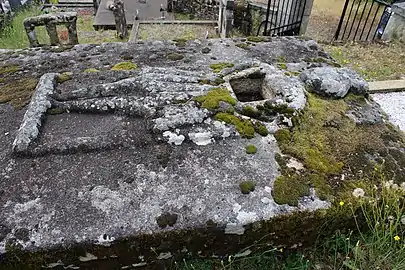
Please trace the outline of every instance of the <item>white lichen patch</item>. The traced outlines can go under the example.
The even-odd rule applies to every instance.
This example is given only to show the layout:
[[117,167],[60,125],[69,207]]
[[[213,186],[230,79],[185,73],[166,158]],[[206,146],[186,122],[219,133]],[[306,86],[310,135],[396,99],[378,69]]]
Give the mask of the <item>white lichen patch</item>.
[[171,144],[177,145],[181,145],[185,139],[185,136],[183,135],[179,135],[175,133],[173,133],[169,131],[165,131],[162,135],[168,139],[168,143]]
[[98,257],[90,253],[86,252],[86,255],[84,256],[80,256],[79,259],[81,262],[85,262],[93,260],[97,260],[98,258]]
[[202,132],[194,133],[192,132],[188,134],[188,135],[191,141],[192,141],[196,144],[202,146],[207,145],[213,142],[212,133],[210,132]]

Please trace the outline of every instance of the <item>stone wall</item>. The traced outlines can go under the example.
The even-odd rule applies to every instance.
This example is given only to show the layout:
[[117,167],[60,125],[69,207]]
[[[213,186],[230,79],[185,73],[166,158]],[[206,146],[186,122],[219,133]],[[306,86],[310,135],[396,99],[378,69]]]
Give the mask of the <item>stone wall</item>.
[[214,20],[218,19],[219,9],[219,2],[215,0],[167,0],[168,6],[167,8],[169,12],[172,11],[176,13],[181,13],[192,14],[195,18],[200,19],[210,20]]

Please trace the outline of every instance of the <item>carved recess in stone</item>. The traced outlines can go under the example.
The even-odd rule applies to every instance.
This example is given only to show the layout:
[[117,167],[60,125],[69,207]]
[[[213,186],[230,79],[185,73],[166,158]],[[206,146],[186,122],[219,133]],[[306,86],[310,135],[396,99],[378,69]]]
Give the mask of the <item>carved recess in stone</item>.
[[62,13],[46,14],[34,17],[29,17],[24,20],[23,24],[28,37],[29,42],[31,47],[36,47],[40,46],[39,42],[36,35],[35,27],[40,26],[45,26],[50,39],[51,45],[57,45],[61,43],[58,37],[56,25],[66,25],[68,33],[69,43],[71,45],[78,44],[77,29],[76,30],[77,12],[60,12]]
[[271,65],[263,63],[256,64],[256,66],[242,70],[238,72],[229,74],[224,77],[225,82],[227,82],[228,88],[233,94],[236,99],[243,105],[248,105],[256,107],[258,105],[264,105],[265,102],[274,102],[279,105],[284,104],[288,107],[296,110],[300,110],[304,108],[306,103],[305,88],[300,79],[296,77],[286,76],[284,71],[277,68]]

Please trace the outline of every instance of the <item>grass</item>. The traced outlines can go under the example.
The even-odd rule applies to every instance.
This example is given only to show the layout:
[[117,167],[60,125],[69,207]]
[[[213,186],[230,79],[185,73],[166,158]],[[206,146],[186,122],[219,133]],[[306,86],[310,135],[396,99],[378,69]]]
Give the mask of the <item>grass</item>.
[[365,190],[364,196],[356,197],[351,195],[357,202],[352,204],[343,202],[337,207],[344,208],[350,212],[354,221],[357,225],[357,229],[350,231],[341,230],[336,232],[325,239],[319,239],[318,243],[312,249],[303,249],[287,250],[279,247],[275,247],[256,253],[251,251],[256,247],[267,244],[259,241],[254,245],[243,249],[237,254],[217,259],[185,260],[181,262],[174,263],[170,269],[195,270],[215,269],[228,270],[257,269],[256,270],[272,269],[276,270],[281,269],[307,270],[312,269],[346,269],[350,270],[361,269],[405,269],[405,234],[405,205],[404,200],[405,190],[386,180],[380,169],[376,166],[374,178],[366,182],[379,182],[376,188],[369,186]]
[[146,25],[140,25],[138,33],[138,38],[141,40],[167,40],[182,39],[186,40],[203,39],[208,31],[208,38],[213,38],[218,37],[215,30],[213,26],[203,25],[190,25],[180,24],[176,25],[166,24],[161,25],[159,24],[150,24]]
[[320,42],[326,42],[323,46],[325,50],[343,66],[347,66],[355,70],[367,80],[369,81],[392,80],[405,78],[405,44],[397,42],[388,44],[374,43],[360,43],[348,42],[344,44],[331,44],[334,35],[339,21],[345,0],[315,0],[306,35]]
[[324,49],[340,64],[351,68],[355,70],[367,80],[372,81],[388,80],[405,79],[405,44],[397,42],[394,42],[389,44],[373,43],[347,43],[343,45],[324,45]]
[[[30,5],[23,9],[14,16],[10,24],[0,33],[0,48],[15,49],[29,47],[29,43],[23,24],[24,18],[36,16],[43,14],[39,7]],[[77,23],[77,31],[79,43],[84,44],[98,44],[106,42],[123,42],[128,41],[119,39],[116,35],[116,31],[110,30],[105,30],[95,31],[93,27],[93,16],[85,14],[81,16],[79,13]],[[49,44],[49,38],[44,27],[36,27],[35,30],[40,44]],[[58,27],[57,25],[58,35],[62,43],[63,44],[68,42],[68,36],[66,27],[60,25]]]
[[[42,13],[39,7],[33,6],[27,6],[27,7],[18,12],[12,20],[10,24],[5,27],[0,33],[0,48],[16,49],[20,48],[24,48],[29,46],[29,42],[23,24],[24,19],[28,17],[38,16]],[[36,31],[37,37],[39,42],[49,44],[49,38],[46,32],[45,27],[36,27]]]

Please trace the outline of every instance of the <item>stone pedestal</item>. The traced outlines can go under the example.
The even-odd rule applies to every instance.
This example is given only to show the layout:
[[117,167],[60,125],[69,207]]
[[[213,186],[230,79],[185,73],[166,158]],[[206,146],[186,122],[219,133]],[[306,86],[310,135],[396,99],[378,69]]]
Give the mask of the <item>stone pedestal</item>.
[[29,17],[24,20],[23,24],[28,37],[29,41],[31,47],[36,47],[40,45],[37,39],[35,31],[35,27],[40,26],[45,26],[48,34],[50,38],[51,45],[56,45],[60,44],[57,32],[56,25],[66,25],[68,31],[69,39],[69,44],[72,45],[78,44],[78,40],[76,28],[77,14],[76,12],[60,12],[62,13],[46,14],[34,17]]
[[220,1],[219,14],[218,21],[219,29],[219,33],[221,38],[225,38],[230,36],[233,27],[234,11],[234,0],[222,0]]
[[392,14],[390,20],[389,20],[382,37],[382,40],[386,41],[390,41],[396,39],[405,42],[405,2],[401,3],[395,4],[392,7]]

